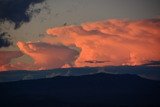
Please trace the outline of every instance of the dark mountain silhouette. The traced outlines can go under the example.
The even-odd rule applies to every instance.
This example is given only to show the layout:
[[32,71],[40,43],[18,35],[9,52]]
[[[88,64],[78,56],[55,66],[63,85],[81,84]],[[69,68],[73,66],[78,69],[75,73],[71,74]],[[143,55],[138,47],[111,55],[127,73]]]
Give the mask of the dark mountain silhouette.
[[110,106],[122,107],[135,106],[160,106],[160,81],[149,80],[140,77],[134,74],[113,74],[100,73],[96,74],[79,76],[58,76],[53,78],[33,80],[25,80],[21,81],[13,82],[0,83],[0,103],[1,107],[78,107],[97,107],[105,106],[103,107]]

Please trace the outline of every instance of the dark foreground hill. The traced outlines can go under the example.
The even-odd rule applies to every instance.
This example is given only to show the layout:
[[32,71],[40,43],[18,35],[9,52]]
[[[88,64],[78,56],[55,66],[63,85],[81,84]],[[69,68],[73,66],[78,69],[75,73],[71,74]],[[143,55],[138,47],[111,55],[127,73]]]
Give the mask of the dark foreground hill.
[[98,107],[105,106],[103,107],[110,106],[122,107],[135,106],[150,106],[154,107],[160,106],[160,82],[146,79],[140,77],[136,75],[128,74],[110,74],[101,73],[97,74],[81,76],[60,76],[48,79],[30,80],[21,81],[4,83],[0,83],[0,107],[78,107]]

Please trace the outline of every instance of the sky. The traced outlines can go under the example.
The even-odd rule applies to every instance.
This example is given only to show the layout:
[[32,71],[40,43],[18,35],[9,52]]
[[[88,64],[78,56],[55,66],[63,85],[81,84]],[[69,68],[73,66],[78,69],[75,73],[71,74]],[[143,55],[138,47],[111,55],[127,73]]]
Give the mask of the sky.
[[98,66],[108,66],[115,65],[113,66],[127,65],[131,66],[142,65],[152,62],[160,62],[160,47],[159,49],[160,41],[160,1],[158,0],[87,0],[0,0],[0,71],[17,70],[40,70],[70,67],[80,67],[89,66],[93,67]]

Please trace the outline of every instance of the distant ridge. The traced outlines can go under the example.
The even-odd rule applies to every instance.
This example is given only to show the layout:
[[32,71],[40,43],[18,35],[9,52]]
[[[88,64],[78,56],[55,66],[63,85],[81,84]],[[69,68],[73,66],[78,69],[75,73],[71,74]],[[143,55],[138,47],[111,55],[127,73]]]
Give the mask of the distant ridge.
[[87,75],[79,76],[58,76],[53,78],[33,80],[26,80],[14,82],[0,83],[0,102],[3,107],[13,106],[16,107],[27,107],[31,106],[38,107],[85,107],[117,106],[132,106],[130,107],[137,106],[160,106],[160,81],[156,81],[142,78],[134,74],[114,74],[98,73],[96,74]]
[[141,76],[141,77],[153,80],[159,80],[160,82],[160,66],[109,66],[105,67],[90,67],[72,68],[60,68],[48,70],[30,71],[20,70],[14,71],[10,71],[0,72],[0,82],[8,82],[13,81],[28,80],[39,79],[46,78],[50,78],[58,76],[76,76],[87,75],[97,73],[101,73],[101,72],[105,73],[116,74],[135,74]]

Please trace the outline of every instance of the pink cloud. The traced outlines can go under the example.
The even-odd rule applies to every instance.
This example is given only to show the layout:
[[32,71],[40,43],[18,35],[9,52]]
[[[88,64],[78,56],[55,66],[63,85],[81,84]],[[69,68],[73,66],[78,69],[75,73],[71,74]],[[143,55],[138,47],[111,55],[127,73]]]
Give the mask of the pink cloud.
[[[130,21],[128,20],[119,20],[114,19],[110,20],[84,23],[78,26],[73,25],[69,26],[58,27],[47,29],[47,33],[52,36],[47,36],[42,39],[41,42],[24,42],[18,41],[17,45],[20,51],[8,52],[4,52],[0,51],[0,66],[0,70],[15,70],[19,69],[32,70],[36,70],[71,67],[71,66],[78,67],[89,66],[93,67],[97,66],[120,65],[141,65],[147,63],[151,61],[160,61],[160,19],[151,19]],[[17,62],[14,64],[10,64],[11,60],[18,57],[22,56],[23,54],[27,55],[35,61],[27,64],[22,62]]]
[[23,56],[23,53],[19,51],[0,51],[0,71],[4,71],[4,70],[8,69],[8,68],[10,65],[11,60],[15,58],[17,58]]
[[[52,42],[57,41],[66,45],[70,45],[73,44],[82,49],[80,55],[76,61],[76,66],[94,66],[115,65],[139,65],[149,62],[147,61],[160,60],[160,27],[160,19],[154,19],[138,20],[134,21],[122,20],[111,19],[113,20],[99,21],[95,22],[85,23],[79,26],[68,26],[52,28],[48,29],[47,32],[50,35],[55,35],[58,37],[55,39],[51,40],[47,40],[47,38],[44,38],[44,41]],[[86,63],[86,61],[91,61],[89,60],[100,61],[104,61],[104,63]]]
[[74,64],[74,62],[79,54],[79,52],[74,49],[72,49],[69,47],[62,45],[54,44],[50,44],[42,42],[34,42],[36,43],[29,42],[31,43],[18,42],[17,44],[20,50],[25,54],[29,56],[33,59],[34,59],[34,67],[30,67],[33,69],[46,69],[59,68],[67,64],[71,66],[75,65]]

